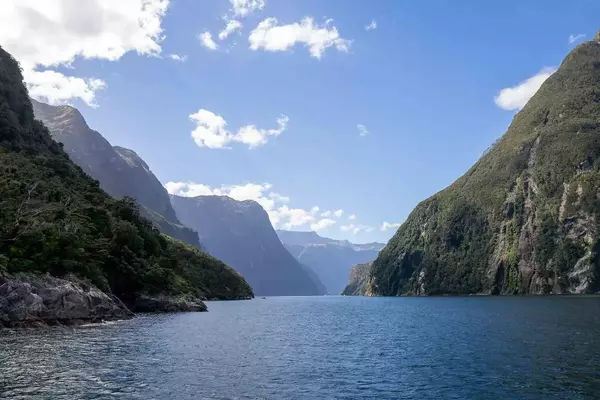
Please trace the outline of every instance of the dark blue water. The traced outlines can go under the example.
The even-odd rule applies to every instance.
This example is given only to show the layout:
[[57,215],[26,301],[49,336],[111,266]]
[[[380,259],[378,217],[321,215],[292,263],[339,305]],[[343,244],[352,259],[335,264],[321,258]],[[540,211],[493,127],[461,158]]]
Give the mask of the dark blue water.
[[248,301],[208,303],[211,312],[145,316],[133,320],[98,326],[38,331],[0,332],[0,398],[32,398],[73,399],[78,398],[241,399],[600,399],[600,298],[551,297],[535,298],[379,298],[316,297],[312,298],[272,298]]

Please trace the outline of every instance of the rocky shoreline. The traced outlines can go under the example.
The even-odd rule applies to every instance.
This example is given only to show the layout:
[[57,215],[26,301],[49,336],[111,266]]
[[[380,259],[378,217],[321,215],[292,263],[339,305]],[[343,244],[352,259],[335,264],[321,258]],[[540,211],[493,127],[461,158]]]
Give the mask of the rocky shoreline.
[[163,295],[140,295],[129,309],[117,296],[104,292],[85,281],[73,276],[58,278],[46,275],[18,274],[16,275],[0,276],[0,328],[42,328],[52,326],[72,326],[109,321],[129,319],[135,316],[134,312],[200,312],[207,311],[207,307],[201,299],[182,296],[174,297]]

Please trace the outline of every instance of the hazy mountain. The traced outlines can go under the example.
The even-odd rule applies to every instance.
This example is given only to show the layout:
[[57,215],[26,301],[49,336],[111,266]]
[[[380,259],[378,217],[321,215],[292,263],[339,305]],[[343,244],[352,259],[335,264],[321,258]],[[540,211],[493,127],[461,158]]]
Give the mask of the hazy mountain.
[[320,236],[315,231],[297,231],[277,230],[276,232],[283,243],[287,245],[297,245],[301,246],[322,244],[324,245],[331,244],[351,248],[355,250],[373,250],[380,251],[386,244],[375,242],[360,244],[353,243],[346,240],[337,240]]
[[190,229],[180,224],[170,203],[168,193],[152,172],[148,166],[133,150],[111,145],[101,134],[89,127],[80,112],[75,108],[67,105],[61,106],[53,106],[32,100],[35,117],[43,122],[48,128],[53,138],[64,145],[64,149],[72,160],[77,164],[89,175],[100,182],[100,186],[108,193],[117,198],[126,196],[133,197],[143,207],[142,214],[153,221],[163,233],[199,247],[197,234]]
[[203,196],[192,198],[171,196],[171,201],[176,212],[182,222],[198,231],[203,246],[211,254],[234,268],[248,280],[257,295],[314,295],[323,294],[322,285],[283,246],[273,228],[266,212],[259,204],[253,201],[237,201],[225,196]]
[[319,236],[316,232],[303,232],[278,230],[277,233],[282,242],[294,257],[301,263],[309,267],[314,271],[326,288],[328,294],[339,294],[347,284],[349,271],[353,265],[374,260],[384,244],[379,243],[355,244],[345,240],[336,240]]
[[600,289],[600,120],[600,33],[591,41],[577,46],[516,116],[505,134],[468,172],[447,188],[419,204],[376,259],[370,272],[366,293],[373,295],[416,295],[491,293],[509,294],[522,293],[592,293]]

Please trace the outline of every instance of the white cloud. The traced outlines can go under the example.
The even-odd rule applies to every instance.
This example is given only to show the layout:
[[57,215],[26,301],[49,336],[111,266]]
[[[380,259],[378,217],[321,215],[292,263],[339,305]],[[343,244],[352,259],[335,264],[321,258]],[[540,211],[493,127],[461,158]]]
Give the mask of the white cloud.
[[349,220],[351,221],[356,220],[356,216],[357,215],[353,214],[349,216],[348,219]]
[[370,24],[369,24],[365,26],[365,30],[368,31],[372,30],[377,29],[377,24],[376,20],[373,19]]
[[311,230],[315,231],[319,231],[324,229],[337,223],[333,220],[332,219],[324,218],[325,219],[321,219],[310,225]]
[[360,136],[366,136],[370,133],[369,132],[365,125],[359,124],[357,124],[357,128]]
[[219,187],[212,187],[202,184],[190,182],[168,182],[164,186],[170,194],[188,197],[206,196],[209,195],[228,196],[239,201],[248,200],[253,200],[259,203],[265,210],[268,214],[272,224],[275,228],[286,229],[292,229],[308,225],[313,230],[322,230],[336,223],[337,222],[327,218],[319,218],[319,213],[320,209],[317,205],[308,210],[297,208],[292,208],[287,204],[291,201],[289,197],[285,196],[273,191],[272,185],[268,183],[256,184],[258,183],[250,183],[239,185],[223,185]]
[[289,203],[290,201],[290,197],[284,196],[281,195],[275,192],[271,192],[269,195],[270,198],[277,202],[284,203]]
[[253,13],[253,12],[262,10],[265,6],[265,0],[230,0],[231,5],[233,13],[237,16],[244,17]]
[[374,228],[370,226],[368,226],[357,224],[347,224],[349,225],[344,225],[340,227],[340,230],[344,232],[352,232],[353,234],[357,234],[364,231],[365,232],[370,232],[374,230]]
[[226,39],[229,35],[242,28],[242,25],[240,21],[233,19],[232,20],[228,20],[227,23],[226,27],[220,32],[218,36],[220,40],[222,40]]
[[198,39],[204,47],[212,51],[216,50],[218,49],[218,45],[216,43],[212,38],[212,34],[210,32],[206,31],[197,36]]
[[183,62],[187,61],[188,57],[187,55],[172,54],[168,54],[170,55],[166,56],[172,60],[179,62]]
[[390,229],[395,229],[401,226],[401,224],[399,223],[395,223],[383,222],[380,228],[381,231],[386,231]]
[[233,140],[246,144],[251,148],[253,148],[267,144],[269,136],[278,136],[285,131],[289,118],[282,114],[276,121],[279,128],[266,130],[264,129],[260,129],[253,125],[244,126],[239,129],[237,135],[233,135]]
[[91,107],[96,107],[97,105],[95,101],[96,91],[105,88],[106,84],[103,80],[91,78],[87,79],[68,76],[62,74],[51,70],[38,71],[34,70],[25,70],[24,75],[30,96],[41,101],[54,105],[64,104],[70,100],[78,98]]
[[347,52],[352,41],[341,38],[336,27],[329,27],[330,19],[322,26],[314,24],[314,20],[309,17],[302,19],[300,23],[294,23],[286,25],[278,25],[277,19],[272,17],[264,20],[251,32],[249,37],[250,49],[255,50],[263,49],[272,52],[289,50],[299,43],[304,44],[308,49],[311,56],[317,58],[321,58],[327,48],[333,47],[342,52]]
[[212,148],[223,148],[232,140],[231,135],[226,129],[226,122],[222,117],[204,109],[200,109],[197,113],[192,114],[188,117],[197,124],[196,128],[192,132],[192,136],[198,146]]
[[343,215],[344,211],[341,209],[339,209],[334,211],[332,210],[328,210],[321,213],[321,217],[328,218],[332,217],[339,218]]
[[206,147],[214,149],[223,148],[229,148],[228,145],[232,142],[237,142],[245,144],[251,149],[266,144],[269,138],[278,136],[285,131],[289,118],[283,114],[276,120],[278,127],[275,129],[264,129],[258,128],[254,125],[248,125],[240,127],[237,133],[230,132],[227,128],[227,123],[224,118],[205,109],[201,109],[188,117],[196,123],[196,127],[192,132],[192,136],[194,140],[199,147]]
[[161,52],[160,43],[163,39],[162,21],[169,4],[169,0],[87,0],[83,8],[78,0],[3,0],[0,16],[0,42],[5,50],[11,53],[20,63],[33,97],[56,104],[65,103],[74,98],[78,98],[90,105],[95,105],[95,92],[106,87],[106,83],[98,79],[69,77],[52,70],[45,70],[46,67],[61,66],[70,66],[77,58],[116,61],[128,52],[134,51],[141,55],[156,56]]
[[569,43],[572,44],[585,38],[586,36],[586,34],[572,34],[570,35],[569,36]]
[[285,229],[291,229],[305,225],[316,220],[313,210],[310,211],[298,208],[292,209],[285,205],[275,210],[269,214],[274,225],[275,226],[283,227]]
[[185,197],[192,197],[212,195],[220,195],[214,190],[208,186],[201,184],[194,183],[190,182],[169,182],[164,186],[170,194],[178,195]]
[[544,82],[556,71],[557,67],[545,67],[540,72],[515,86],[502,89],[495,98],[495,102],[497,106],[505,110],[519,110],[523,108],[529,100],[539,89]]

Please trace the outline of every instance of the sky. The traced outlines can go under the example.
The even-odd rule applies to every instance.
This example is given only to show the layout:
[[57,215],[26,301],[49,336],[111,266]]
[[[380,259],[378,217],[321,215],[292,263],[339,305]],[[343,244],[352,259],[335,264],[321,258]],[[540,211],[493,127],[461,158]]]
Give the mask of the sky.
[[256,200],[266,209],[275,228],[318,231],[323,236],[360,242],[387,241],[416,205],[459,178],[507,128],[515,114],[576,45],[591,39],[599,28],[600,2],[591,0],[505,1],[500,2],[424,0],[420,1],[383,0],[361,1],[333,0],[4,0],[0,17],[0,44],[20,62],[31,97],[54,104],[72,104],[80,110],[90,126],[114,144],[136,150],[169,192],[189,196],[213,194]]

